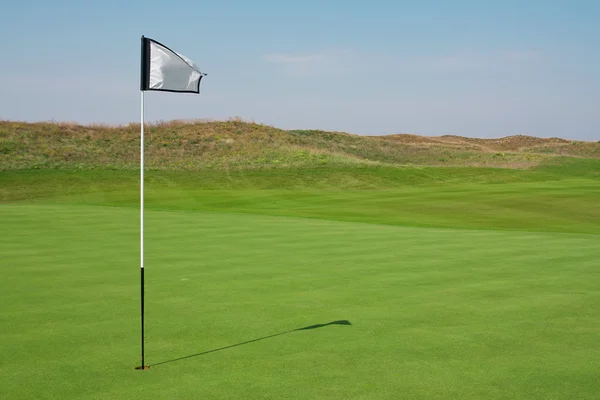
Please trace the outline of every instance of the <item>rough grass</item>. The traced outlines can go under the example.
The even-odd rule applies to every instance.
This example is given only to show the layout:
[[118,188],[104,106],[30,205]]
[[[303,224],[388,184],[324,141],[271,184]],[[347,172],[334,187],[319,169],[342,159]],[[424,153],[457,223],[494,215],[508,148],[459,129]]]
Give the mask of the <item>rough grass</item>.
[[[544,163],[557,155],[600,158],[600,143],[519,137],[510,137],[502,139],[472,139],[446,136],[431,138],[412,135],[392,135],[377,137],[368,137],[338,132],[303,130],[286,131],[269,126],[237,120],[211,122],[184,122],[172,121],[146,125],[146,166],[151,169],[175,170],[224,169],[288,168],[301,166],[358,164],[372,165],[484,166],[489,167],[526,168]],[[139,164],[139,124],[113,127],[98,125],[87,126],[65,123],[31,123],[0,121],[0,170],[62,168],[88,169],[92,168],[135,169]]]
[[[590,233],[599,234],[600,208],[596,205],[600,200],[600,160],[581,158],[557,158],[554,163],[527,169],[442,167],[405,167],[352,165],[264,169],[212,170],[188,172],[156,170],[145,173],[145,204],[147,208],[231,212],[303,217],[397,225],[453,228],[459,226],[470,228]],[[0,202],[7,203],[19,202],[103,205],[139,208],[139,176],[137,171],[99,170],[64,170],[36,170],[6,171],[0,174]]]

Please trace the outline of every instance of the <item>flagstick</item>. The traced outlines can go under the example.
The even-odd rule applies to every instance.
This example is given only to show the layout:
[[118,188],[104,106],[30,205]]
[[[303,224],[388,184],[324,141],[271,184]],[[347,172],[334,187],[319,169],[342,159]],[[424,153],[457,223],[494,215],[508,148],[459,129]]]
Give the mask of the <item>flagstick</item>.
[[[144,346],[145,342],[144,327],[144,92],[148,90],[188,93],[199,93],[200,79],[206,74],[201,72],[192,62],[156,41],[142,36],[141,41],[140,85],[141,97],[141,118],[140,171],[140,249],[141,291],[141,366],[135,368],[144,370],[150,368],[145,363],[145,355]],[[154,70],[153,79],[163,80],[159,84],[153,83],[152,89],[150,83],[152,70]],[[155,57],[151,58],[152,48],[159,50]],[[168,75],[165,81],[164,74]]]
[[141,91],[141,134],[140,157],[140,247],[141,293],[141,369],[146,369],[145,362],[145,358],[144,343],[145,339],[144,332],[144,91]]

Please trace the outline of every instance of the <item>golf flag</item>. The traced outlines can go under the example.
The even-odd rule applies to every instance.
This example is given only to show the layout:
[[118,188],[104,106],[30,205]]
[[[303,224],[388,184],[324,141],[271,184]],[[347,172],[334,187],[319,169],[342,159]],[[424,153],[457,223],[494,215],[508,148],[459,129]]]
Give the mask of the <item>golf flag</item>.
[[141,99],[140,132],[140,264],[141,273],[140,278],[141,294],[140,298],[141,304],[141,366],[135,368],[145,370],[149,368],[145,363],[145,337],[144,304],[145,300],[144,277],[144,92],[149,91],[155,91],[200,94],[200,82],[205,73],[201,72],[197,65],[188,58],[170,49],[166,46],[152,39],[141,36],[141,64],[140,87]]
[[141,65],[141,85],[140,89],[143,91],[158,91],[188,93],[199,93],[200,89],[200,82],[205,73],[201,72],[198,66],[191,60],[185,56],[170,49],[166,46],[152,39],[142,36]]

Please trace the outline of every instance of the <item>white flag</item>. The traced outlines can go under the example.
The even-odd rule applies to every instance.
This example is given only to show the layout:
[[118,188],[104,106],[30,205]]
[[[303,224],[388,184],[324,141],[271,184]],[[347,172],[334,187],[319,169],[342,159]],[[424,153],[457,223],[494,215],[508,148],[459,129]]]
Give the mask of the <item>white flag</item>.
[[175,52],[164,45],[152,39],[142,36],[141,83],[141,91],[160,91],[190,93],[199,93],[201,78],[207,74],[200,71],[199,67],[191,60],[185,56]]

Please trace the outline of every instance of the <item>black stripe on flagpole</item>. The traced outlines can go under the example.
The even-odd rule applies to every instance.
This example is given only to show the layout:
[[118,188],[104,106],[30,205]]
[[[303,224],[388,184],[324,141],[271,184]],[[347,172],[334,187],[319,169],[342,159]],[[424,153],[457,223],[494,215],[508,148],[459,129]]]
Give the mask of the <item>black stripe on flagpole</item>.
[[150,40],[142,35],[141,40],[141,62],[140,85],[140,91],[147,91],[149,88],[149,84],[150,78],[149,74],[150,64]]
[[145,348],[144,325],[144,272],[144,268],[140,268],[141,274],[140,279],[141,277],[141,314],[142,318],[141,319],[141,351],[142,349],[141,358],[141,365],[135,368],[138,370],[145,370],[149,369],[149,366],[145,365]]
[[145,343],[144,330],[144,291],[145,293],[144,286],[144,268],[141,268],[141,316],[142,314],[141,323],[141,340],[142,338],[141,345],[142,353],[141,364],[142,368],[145,368],[145,348],[144,341]]

